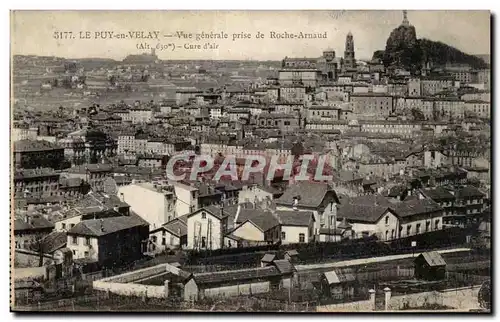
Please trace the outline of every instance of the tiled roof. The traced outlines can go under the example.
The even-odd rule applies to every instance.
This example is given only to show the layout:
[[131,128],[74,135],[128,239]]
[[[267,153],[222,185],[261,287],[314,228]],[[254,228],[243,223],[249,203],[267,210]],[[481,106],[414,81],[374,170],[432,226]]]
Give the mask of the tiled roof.
[[[60,232],[54,231],[48,235],[43,238],[42,243],[43,247],[43,251],[46,253],[53,253],[53,252],[66,246],[67,240],[67,233],[65,232]],[[38,246],[38,243],[34,245]]]
[[187,216],[189,215],[183,215],[185,216],[178,217],[163,225],[163,227],[173,235],[180,238],[182,236],[188,235],[187,234]]
[[75,207],[82,208],[96,207],[100,207],[104,209],[112,209],[116,207],[121,208],[130,206],[128,204],[120,200],[118,196],[114,195],[97,192],[92,192],[87,194],[75,204]]
[[271,263],[269,262],[275,261],[273,260],[277,257],[276,256],[275,254],[266,254],[262,257],[261,262]]
[[356,280],[353,270],[348,268],[335,268],[334,270],[323,273],[329,285],[335,284],[339,284],[348,282],[352,282]]
[[436,266],[441,266],[446,265],[446,263],[443,258],[439,253],[435,251],[430,251],[432,252],[426,252],[421,254],[419,257],[422,256],[424,259],[431,267]]
[[75,173],[84,174],[88,172],[110,172],[113,170],[113,166],[109,164],[83,164],[85,165],[81,165],[75,166],[67,170],[67,171],[71,173]]
[[266,211],[255,209],[254,212],[254,216],[247,219],[262,231],[264,232],[280,224],[278,220],[270,211]]
[[106,218],[94,220],[85,220],[79,223],[69,230],[67,234],[73,234],[89,236],[96,236],[98,237],[139,226],[144,226],[148,224],[146,223],[135,215],[131,215],[129,216],[123,216]]
[[437,188],[429,189],[421,189],[421,191],[425,196],[430,198],[436,201],[437,200],[453,200],[455,197],[447,190],[441,187],[435,187]]
[[14,179],[16,180],[20,180],[26,178],[32,178],[45,177],[54,176],[58,176],[60,175],[53,170],[55,169],[47,168],[40,168],[36,169],[28,169],[16,170],[14,174]]
[[376,206],[375,205],[359,204],[343,204],[338,207],[337,214],[337,218],[344,218],[351,222],[363,222],[376,223],[387,210],[389,210],[389,207],[380,205]]
[[419,214],[433,213],[439,211],[443,209],[439,204],[434,201],[430,199],[418,199],[416,200],[412,200],[408,201],[406,200],[400,203],[395,204],[393,208],[397,215],[401,217],[407,217]]
[[49,221],[44,217],[40,215],[28,215],[29,219],[29,223],[22,219],[16,219],[14,222],[14,231],[32,230],[43,229],[47,229],[54,228],[54,224]]
[[323,183],[302,182],[298,182],[298,183],[291,185],[286,189],[281,197],[276,200],[277,204],[292,206],[294,202],[294,198],[298,196],[299,197],[298,206],[311,207],[317,207],[321,204],[327,193],[330,190],[327,184]]
[[383,196],[379,194],[375,194],[371,195],[364,195],[356,197],[351,197],[343,200],[342,204],[346,203],[355,205],[374,206],[390,206],[391,204],[388,199]]
[[457,190],[456,193],[457,197],[460,198],[480,197],[485,197],[485,194],[480,191],[476,188],[472,186],[466,186]]
[[306,211],[297,211],[294,210],[290,211],[276,211],[277,216],[280,224],[286,226],[309,226],[314,217],[312,212]]
[[296,271],[295,267],[287,260],[285,259],[281,260],[275,260],[273,261],[273,265],[276,266],[276,267],[281,274],[290,274]]
[[194,278],[197,284],[209,284],[222,283],[235,282],[256,279],[262,278],[277,277],[282,275],[277,268],[273,266],[267,266],[269,267],[246,269],[229,271],[225,271],[206,273],[194,274]]
[[58,149],[63,149],[63,148],[56,145],[47,141],[37,140],[22,140],[14,142],[14,152],[19,152],[42,151],[48,151]]

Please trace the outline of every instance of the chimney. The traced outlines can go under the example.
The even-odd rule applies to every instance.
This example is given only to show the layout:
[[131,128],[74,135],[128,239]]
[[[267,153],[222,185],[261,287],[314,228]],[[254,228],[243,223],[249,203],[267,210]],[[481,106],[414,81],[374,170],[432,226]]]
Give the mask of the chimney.
[[237,209],[234,220],[234,227],[236,227],[239,216],[240,215],[242,206],[239,204],[237,208]]
[[297,195],[295,198],[294,196],[293,203],[293,210],[298,210],[297,206],[298,206],[299,201],[299,197]]
[[101,232],[105,232],[105,230],[103,224],[103,219],[100,219],[100,228]]

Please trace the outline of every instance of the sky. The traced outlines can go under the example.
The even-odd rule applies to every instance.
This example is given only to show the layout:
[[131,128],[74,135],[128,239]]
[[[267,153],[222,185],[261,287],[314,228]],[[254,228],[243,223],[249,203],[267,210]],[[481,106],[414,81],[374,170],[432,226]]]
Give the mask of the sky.
[[[390,32],[400,24],[403,18],[402,11],[336,11],[14,11],[11,17],[11,54],[54,56],[69,58],[109,58],[120,60],[129,54],[139,54],[147,51],[136,46],[147,43],[151,48],[161,44],[167,50],[156,50],[158,57],[164,59],[278,60],[284,57],[320,57],[323,50],[331,48],[336,51],[336,56],[343,56],[346,35],[350,31],[354,37],[356,59],[370,59],[374,51],[383,49]],[[408,19],[416,29],[417,37],[443,42],[470,54],[490,54],[490,11],[408,11]],[[107,39],[95,39],[95,33],[104,31],[127,34],[131,31],[159,32],[161,40]],[[208,39],[197,41],[193,39],[164,38],[164,34],[175,34],[178,30],[187,33],[226,32],[229,39],[215,40]],[[270,39],[271,30],[277,33],[326,33],[327,39]],[[76,39],[54,39],[54,32],[71,31]],[[250,33],[251,39],[233,39],[233,34]],[[91,39],[79,39],[80,32],[90,31]],[[207,43],[219,45],[217,49],[202,49]],[[201,49],[184,49],[185,45],[200,45]],[[255,39],[258,31],[264,34],[264,38]],[[170,44],[180,47],[172,51]]]

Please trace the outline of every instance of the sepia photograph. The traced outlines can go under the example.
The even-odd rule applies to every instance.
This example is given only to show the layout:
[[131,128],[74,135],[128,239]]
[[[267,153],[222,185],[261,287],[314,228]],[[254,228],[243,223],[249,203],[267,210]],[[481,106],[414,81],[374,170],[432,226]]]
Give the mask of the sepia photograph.
[[491,54],[492,12],[484,10],[10,10],[10,312],[131,312],[372,313],[492,313],[492,161]]

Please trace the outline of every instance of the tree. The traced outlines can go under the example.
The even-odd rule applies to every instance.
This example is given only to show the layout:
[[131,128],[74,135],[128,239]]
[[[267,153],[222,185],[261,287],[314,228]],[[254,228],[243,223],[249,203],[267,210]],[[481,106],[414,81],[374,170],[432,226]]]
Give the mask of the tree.
[[425,117],[423,113],[420,109],[414,108],[412,108],[411,111],[412,116],[414,120],[421,121],[425,120]]
[[437,108],[435,107],[433,107],[432,113],[432,117],[434,121],[436,121],[440,120],[440,114]]
[[117,79],[115,75],[111,75],[108,80],[109,80],[109,82],[111,86],[115,86],[117,81]]
[[481,307],[489,310],[491,307],[491,281],[487,281],[482,284],[482,285],[478,293],[478,301]]

